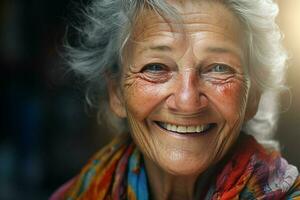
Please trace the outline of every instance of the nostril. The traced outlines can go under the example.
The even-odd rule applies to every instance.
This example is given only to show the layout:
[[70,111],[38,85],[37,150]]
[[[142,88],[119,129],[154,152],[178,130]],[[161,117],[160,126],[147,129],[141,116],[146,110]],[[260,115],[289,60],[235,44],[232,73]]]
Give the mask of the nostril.
[[176,107],[181,110],[190,112],[193,111],[197,111],[207,106],[208,104],[208,100],[204,93],[201,91],[200,91],[198,87],[190,87],[188,88],[183,88],[183,90],[176,93],[175,98]]
[[166,102],[167,106],[169,109],[183,113],[195,113],[200,112],[204,110],[208,107],[209,103],[209,101],[207,97],[202,93],[196,93],[197,96],[185,95],[180,96],[178,95],[173,95],[169,96]]

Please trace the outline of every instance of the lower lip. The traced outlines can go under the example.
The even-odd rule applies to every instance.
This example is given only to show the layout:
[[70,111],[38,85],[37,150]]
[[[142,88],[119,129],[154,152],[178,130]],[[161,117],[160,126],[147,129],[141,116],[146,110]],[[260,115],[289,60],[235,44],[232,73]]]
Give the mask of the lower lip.
[[205,131],[198,133],[197,132],[191,133],[181,133],[170,131],[166,129],[165,129],[160,126],[155,122],[153,122],[157,128],[158,127],[161,130],[170,134],[172,134],[178,136],[191,137],[195,137],[207,135],[214,129],[216,128],[216,124],[210,124],[210,127]]

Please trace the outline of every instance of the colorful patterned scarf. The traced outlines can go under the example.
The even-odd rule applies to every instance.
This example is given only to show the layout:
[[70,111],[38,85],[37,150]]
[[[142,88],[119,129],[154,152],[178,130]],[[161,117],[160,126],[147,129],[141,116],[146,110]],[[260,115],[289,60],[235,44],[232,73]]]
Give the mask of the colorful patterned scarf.
[[143,160],[141,155],[137,149],[127,136],[123,134],[123,136],[115,138],[112,142],[93,157],[83,169],[80,174],[75,180],[73,185],[68,191],[64,199],[71,200],[90,200],[94,199],[105,200],[119,200],[123,199],[134,200],[148,200],[148,189],[145,169],[143,166]]
[[[270,153],[257,143],[253,137],[249,136],[245,136],[233,150],[233,154],[229,158],[222,161],[224,163],[209,186],[206,193],[199,199],[212,200],[259,199],[267,200],[288,199],[300,200],[300,180],[298,172],[294,166],[290,165],[276,152]],[[147,179],[142,157],[135,146],[127,136],[116,137],[112,142],[93,157],[83,169],[79,175],[64,187],[65,188],[51,197],[50,200],[59,200],[63,199],[72,200],[138,200],[147,200],[150,198],[148,192]]]
[[300,200],[300,177],[297,168],[288,164],[286,160],[282,158],[278,152],[274,151],[268,151],[259,144],[257,142],[252,136],[244,135],[244,136],[233,150],[233,155],[228,160],[224,159],[225,163],[217,174],[216,182],[211,186],[209,191],[206,196],[205,200],[215,200],[219,199],[224,200],[235,200],[239,199],[246,200],[270,200],[291,199]]

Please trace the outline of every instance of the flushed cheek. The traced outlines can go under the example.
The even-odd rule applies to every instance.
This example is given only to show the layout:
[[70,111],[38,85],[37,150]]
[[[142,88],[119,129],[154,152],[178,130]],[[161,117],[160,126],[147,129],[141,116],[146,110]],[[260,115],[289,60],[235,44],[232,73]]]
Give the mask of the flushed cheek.
[[[211,98],[215,105],[218,111],[226,121],[228,123],[235,123],[233,122],[239,121],[243,121],[244,114],[246,109],[246,105],[249,87],[246,81],[239,80],[235,79],[225,84],[218,84],[211,87]],[[233,124],[228,125],[233,126]]]

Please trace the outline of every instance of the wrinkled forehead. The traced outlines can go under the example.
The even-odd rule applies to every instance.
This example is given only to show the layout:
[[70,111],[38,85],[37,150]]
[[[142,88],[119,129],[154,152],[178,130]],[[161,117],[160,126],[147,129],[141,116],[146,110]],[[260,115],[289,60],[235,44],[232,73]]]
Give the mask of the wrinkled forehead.
[[[175,11],[176,16],[174,17],[155,11],[151,8],[145,9],[139,14],[132,32],[131,39],[131,47],[135,48],[142,45],[148,45],[154,41],[163,44],[169,44],[180,41],[183,42],[179,45],[183,47],[186,38],[193,42],[198,42],[192,39],[194,36],[198,36],[197,39],[202,38],[198,35],[216,35],[226,42],[233,44],[237,44],[237,49],[243,49],[242,55],[244,61],[246,53],[244,50],[244,35],[242,34],[243,30],[242,26],[237,17],[226,7],[219,1],[184,1],[168,0],[169,3]],[[209,38],[208,36],[203,38]],[[132,48],[130,52],[132,52]]]
[[139,14],[136,20],[135,27],[134,25],[133,35],[135,40],[159,30],[177,33],[183,32],[186,33],[193,33],[193,31],[200,30],[196,28],[203,28],[203,31],[210,28],[216,28],[220,31],[227,31],[233,39],[241,35],[239,33],[242,28],[240,23],[237,17],[219,1],[193,1],[189,0],[185,1],[168,0],[169,5],[174,11],[175,17],[149,8],[143,9]]

